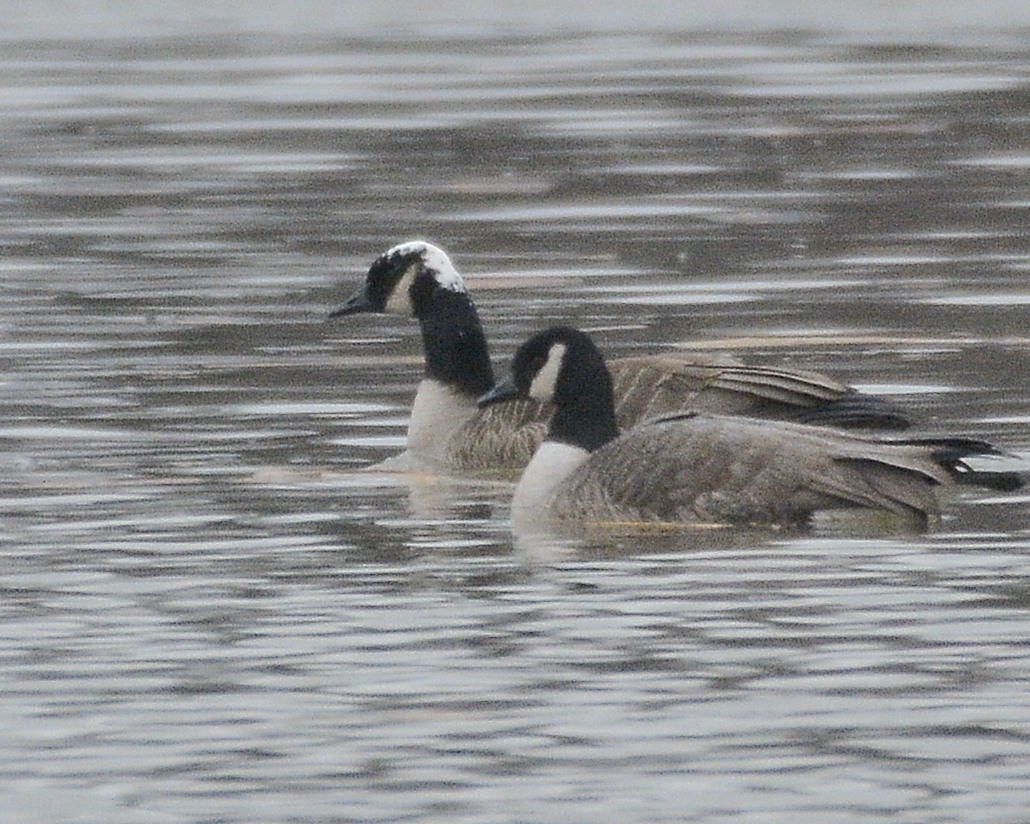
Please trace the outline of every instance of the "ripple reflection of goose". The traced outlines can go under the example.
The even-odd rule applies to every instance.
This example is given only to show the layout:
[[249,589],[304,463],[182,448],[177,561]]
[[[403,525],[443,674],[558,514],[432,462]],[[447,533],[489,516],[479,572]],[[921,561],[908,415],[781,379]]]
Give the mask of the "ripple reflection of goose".
[[[329,314],[333,318],[359,313],[392,313],[415,317],[421,325],[426,371],[414,401],[407,439],[409,455],[434,467],[460,471],[498,471],[516,474],[526,465],[544,436],[551,410],[530,399],[477,410],[476,399],[495,385],[486,338],[466,286],[444,251],[424,241],[412,241],[391,248],[371,265],[364,284],[352,297]],[[608,363],[615,382],[615,415],[620,426],[628,428],[644,418],[686,409],[794,420],[845,427],[902,428],[909,424],[890,401],[863,393],[818,373],[747,365],[727,356],[672,353],[619,359]]]
[[1010,491],[1022,485],[1017,473],[974,470],[962,461],[966,456],[1003,454],[986,442],[961,438],[889,439],[782,421],[762,421],[733,416],[688,413],[645,422],[620,435],[613,408],[611,379],[600,352],[586,334],[568,327],[557,327],[535,335],[518,349],[513,362],[511,381],[495,387],[479,401],[484,406],[517,397],[553,403],[556,409],[545,439],[526,468],[515,490],[511,517],[517,535],[564,522],[636,523],[641,522],[711,522],[737,524],[803,524],[815,511],[856,507],[887,511],[920,528],[939,515],[936,487],[954,482]]

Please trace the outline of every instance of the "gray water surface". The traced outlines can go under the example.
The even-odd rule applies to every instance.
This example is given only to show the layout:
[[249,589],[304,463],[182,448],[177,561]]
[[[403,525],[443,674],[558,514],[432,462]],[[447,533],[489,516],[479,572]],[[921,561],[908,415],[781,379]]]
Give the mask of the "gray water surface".
[[405,318],[361,317],[330,325],[324,317],[390,244],[423,235],[447,247],[475,293],[500,373],[524,336],[557,320],[588,327],[611,356],[683,346],[820,370],[908,405],[923,431],[985,437],[1013,453],[1002,465],[1025,469],[1030,458],[1030,146],[1030,51],[1005,41],[959,46],[858,42],[795,31],[741,35],[563,31],[551,36],[181,37],[7,42],[0,63],[0,478],[0,820],[15,822],[828,822],[1024,822],[1030,805],[1030,663],[1026,651],[1030,537],[1029,497],[969,490],[947,498],[943,525],[930,535],[863,534],[826,522],[803,534],[694,530],[603,536],[579,543],[515,548],[506,523],[510,485],[368,473],[365,468],[399,451],[421,362],[417,329]]

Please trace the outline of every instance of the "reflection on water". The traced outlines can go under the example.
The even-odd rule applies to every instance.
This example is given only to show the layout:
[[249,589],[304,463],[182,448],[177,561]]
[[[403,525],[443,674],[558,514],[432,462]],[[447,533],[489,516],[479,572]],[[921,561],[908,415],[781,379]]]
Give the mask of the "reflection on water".
[[668,345],[732,350],[753,360],[823,370],[908,403],[927,431],[983,436],[1012,450],[1011,468],[1028,461],[1027,190],[1025,49],[837,44],[827,37],[646,35],[497,39],[482,34],[468,40],[164,39],[126,44],[7,42],[0,66],[0,244],[0,443],[0,593],[1,808],[9,821],[688,821],[766,820],[1019,821],[1028,805],[1026,655],[1028,496],[967,492],[949,499],[944,527],[933,536],[871,535],[827,522],[804,534],[715,530],[601,534],[559,545],[513,547],[506,522],[510,485],[366,470],[399,450],[420,364],[417,331],[403,319],[372,317],[329,325],[324,316],[388,245],[422,235],[447,245],[475,291],[500,366],[528,333],[557,320],[591,328],[612,356]]

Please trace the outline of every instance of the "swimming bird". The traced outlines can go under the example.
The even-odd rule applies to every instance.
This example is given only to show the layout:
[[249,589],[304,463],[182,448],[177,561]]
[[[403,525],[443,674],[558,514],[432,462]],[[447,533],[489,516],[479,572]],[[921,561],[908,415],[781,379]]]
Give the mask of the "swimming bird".
[[804,524],[815,511],[856,507],[887,511],[920,528],[939,515],[937,487],[954,483],[975,484],[998,490],[1018,489],[1022,482],[1017,473],[974,470],[962,459],[972,456],[1003,454],[986,442],[963,438],[890,439],[795,423],[691,412],[646,421],[621,434],[616,420],[611,377],[599,350],[585,333],[569,327],[555,327],[532,337],[516,351],[511,380],[493,388],[479,402],[484,407],[513,398],[531,398],[556,407],[546,437],[521,475],[512,502],[512,522],[517,535],[561,522],[714,522],[736,524]]
[[[460,472],[487,471],[511,474],[521,472],[544,437],[551,410],[529,399],[479,410],[475,400],[495,385],[487,341],[471,296],[446,252],[428,242],[417,240],[396,245],[373,262],[362,285],[347,301],[330,312],[330,319],[360,313],[390,313],[416,317],[421,327],[426,370],[415,397],[407,437],[408,453],[429,466]],[[901,428],[909,423],[893,404],[813,372],[747,365],[727,356],[668,353],[612,360],[608,366],[614,379],[617,422],[625,428],[651,416],[687,409],[800,420],[848,427]]]

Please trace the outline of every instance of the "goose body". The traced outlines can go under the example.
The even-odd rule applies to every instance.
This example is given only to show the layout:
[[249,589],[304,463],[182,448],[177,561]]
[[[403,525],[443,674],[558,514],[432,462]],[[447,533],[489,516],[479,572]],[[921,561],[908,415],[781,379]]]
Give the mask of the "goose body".
[[[411,241],[391,248],[372,263],[362,286],[349,300],[329,313],[332,318],[359,313],[391,313],[416,317],[421,328],[426,371],[415,398],[408,433],[408,452],[417,460],[449,471],[518,474],[527,464],[544,437],[553,409],[530,398],[479,410],[475,400],[495,384],[486,338],[465,283],[444,251],[424,241]],[[689,409],[859,427],[904,427],[908,423],[895,407],[882,399],[865,394],[818,373],[747,365],[731,357],[671,353],[613,360],[608,364],[615,381],[614,395],[617,420],[624,429],[650,417]]]
[[545,440],[529,462],[515,490],[512,507],[513,526],[518,534],[563,522],[713,522],[737,524],[798,524],[818,510],[860,507],[891,512],[920,527],[938,516],[937,486],[965,482],[1004,490],[1017,488],[1022,482],[1014,473],[973,471],[962,459],[970,455],[1000,455],[989,443],[967,439],[885,439],[797,423],[690,412],[644,422],[620,435],[613,408],[611,381],[600,353],[584,333],[563,326],[532,337],[516,354],[510,382],[496,387],[480,401],[486,406],[510,397],[530,397],[556,406]]

